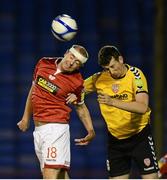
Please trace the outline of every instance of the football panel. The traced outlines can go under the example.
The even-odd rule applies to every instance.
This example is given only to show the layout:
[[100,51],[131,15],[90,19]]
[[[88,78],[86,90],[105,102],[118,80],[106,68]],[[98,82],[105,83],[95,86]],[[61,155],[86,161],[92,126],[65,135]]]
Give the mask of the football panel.
[[62,24],[57,21],[53,20],[52,24],[52,28],[56,33],[60,33],[61,34],[66,32],[67,30],[67,28]]
[[63,38],[69,41],[70,39],[71,41],[72,37],[73,39],[76,34],[76,32],[69,32],[71,33],[67,33],[62,36]]

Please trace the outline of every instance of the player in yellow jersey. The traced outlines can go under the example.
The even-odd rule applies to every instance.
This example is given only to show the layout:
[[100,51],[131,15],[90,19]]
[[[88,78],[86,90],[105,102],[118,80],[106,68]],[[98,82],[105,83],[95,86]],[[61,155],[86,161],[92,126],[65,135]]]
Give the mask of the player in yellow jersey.
[[84,84],[85,94],[96,92],[98,96],[98,101],[100,106],[100,110],[103,117],[107,125],[108,131],[108,152],[107,167],[109,174],[109,178],[115,178],[120,179],[129,178],[130,170],[132,166],[132,159],[136,164],[142,177],[151,179],[158,178],[158,165],[155,153],[155,149],[150,127],[150,115],[151,111],[149,107],[149,100],[147,84],[146,78],[141,70],[137,68],[124,63],[124,60],[121,54],[117,48],[113,46],[105,46],[100,49],[98,56],[98,63],[104,70],[91,76],[85,80]]
[[113,46],[105,46],[100,49],[98,56],[98,62],[101,67],[104,68],[104,71],[95,74],[86,79],[84,85],[85,93],[97,92],[98,96],[98,101],[100,106],[100,110],[103,117],[107,125],[108,131],[108,152],[107,167],[109,174],[109,178],[119,178],[117,179],[129,178],[132,160],[136,163],[142,177],[143,178],[159,178],[157,173],[159,169],[155,153],[155,149],[150,127],[150,115],[149,100],[147,84],[146,78],[141,70],[137,68],[124,63],[124,60],[121,54],[117,48]]

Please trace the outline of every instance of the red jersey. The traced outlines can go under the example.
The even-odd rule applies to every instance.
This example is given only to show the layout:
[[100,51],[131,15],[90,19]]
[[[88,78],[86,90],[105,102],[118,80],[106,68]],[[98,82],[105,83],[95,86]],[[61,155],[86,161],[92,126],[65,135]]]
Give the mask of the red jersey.
[[70,116],[71,109],[66,103],[67,94],[70,93],[76,93],[78,103],[83,101],[83,99],[81,99],[81,93],[83,89],[83,79],[81,75],[77,70],[77,72],[69,73],[61,73],[63,72],[56,73],[57,69],[57,63],[62,60],[60,59],[62,58],[50,58],[47,57],[40,59],[35,68],[34,74],[33,76],[34,86],[32,92],[32,98],[33,116],[34,120],[36,120],[46,122],[51,122],[68,123]]

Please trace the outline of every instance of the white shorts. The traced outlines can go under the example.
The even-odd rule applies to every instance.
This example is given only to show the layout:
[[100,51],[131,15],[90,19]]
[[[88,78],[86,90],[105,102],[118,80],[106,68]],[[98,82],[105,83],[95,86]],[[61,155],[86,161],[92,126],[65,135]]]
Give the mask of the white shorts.
[[44,168],[60,168],[69,169],[70,165],[70,140],[69,125],[67,124],[52,123],[48,123],[48,124],[40,126],[35,128],[34,133],[33,131],[34,141],[35,151],[40,163],[41,170]]

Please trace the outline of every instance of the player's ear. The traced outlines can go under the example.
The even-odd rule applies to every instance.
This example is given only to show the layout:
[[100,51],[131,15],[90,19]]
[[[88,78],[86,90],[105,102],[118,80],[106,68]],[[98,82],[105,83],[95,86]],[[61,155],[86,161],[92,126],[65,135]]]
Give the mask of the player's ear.
[[124,60],[122,56],[119,56],[119,61],[122,65],[124,62]]

